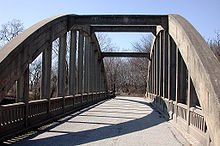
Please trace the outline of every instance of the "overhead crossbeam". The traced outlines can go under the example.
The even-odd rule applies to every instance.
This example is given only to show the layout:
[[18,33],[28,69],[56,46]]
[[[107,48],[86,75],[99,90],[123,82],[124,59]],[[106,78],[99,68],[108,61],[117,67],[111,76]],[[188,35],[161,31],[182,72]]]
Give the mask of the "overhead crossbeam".
[[150,53],[135,52],[102,52],[102,56],[103,58],[106,57],[145,57],[149,59],[150,59]]
[[70,17],[70,22],[69,20],[70,25],[75,25],[73,24],[82,25],[160,25],[166,30],[168,30],[168,15],[74,15],[74,17]]
[[98,32],[150,32],[154,34],[155,36],[156,32],[156,26],[91,26],[90,29],[91,33]]

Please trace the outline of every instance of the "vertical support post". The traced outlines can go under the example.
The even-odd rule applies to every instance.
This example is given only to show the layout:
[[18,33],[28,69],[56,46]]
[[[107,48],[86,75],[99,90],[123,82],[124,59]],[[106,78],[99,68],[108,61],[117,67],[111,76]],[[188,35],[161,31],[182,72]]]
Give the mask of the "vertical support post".
[[164,97],[169,99],[168,96],[168,49],[169,51],[168,46],[168,35],[165,30],[163,33],[163,44],[164,46],[163,57],[164,55],[163,60],[163,65],[164,69],[163,76],[163,93]]
[[191,104],[190,100],[191,96],[190,98],[191,84],[191,78],[189,72],[188,73],[188,83],[187,98],[187,132],[189,133],[190,118],[190,109],[191,105],[190,102]]
[[65,103],[65,97],[64,99],[65,93],[65,74],[66,68],[65,70],[66,54],[66,33],[60,37],[59,40],[59,51],[58,58],[59,56],[58,61],[58,95],[59,97],[63,97],[63,100],[62,107],[64,113]]
[[17,102],[24,102],[25,104],[24,115],[24,119],[25,125],[23,126],[27,127],[28,125],[28,116],[29,112],[28,114],[29,104],[29,65],[27,65],[25,72],[23,74],[17,82],[16,85],[16,92]]
[[157,44],[155,41],[154,47],[153,58],[154,56],[153,60],[154,58],[154,95],[156,95],[157,94],[156,89],[157,85],[156,84],[157,80],[156,79],[157,74],[156,73],[156,44]]
[[151,85],[152,83],[151,87],[152,91],[151,93],[154,93],[154,49],[152,50],[151,63],[151,67],[152,65],[151,70],[152,76],[152,80]]
[[157,91],[157,96],[159,96],[160,88],[160,34],[158,34],[157,40],[157,44],[156,51],[157,53],[156,56],[157,54],[156,59],[157,59],[156,61],[157,69],[157,73],[156,71],[157,77],[156,76],[157,80],[157,89],[156,87]]
[[85,49],[84,64],[84,92],[87,93],[87,103],[88,101],[89,86],[89,78],[88,74],[89,68],[89,48],[90,50],[89,45],[90,42],[89,41],[89,36],[85,36]]
[[83,91],[82,86],[83,88],[82,84],[83,86],[83,51],[84,37],[83,33],[80,29],[79,34],[78,49],[78,93],[81,94],[81,104],[83,101],[83,97],[82,93]]
[[[93,62],[92,64],[93,60],[93,43],[91,39],[91,37],[88,39],[90,39],[89,44],[90,44],[89,47],[90,45],[88,52],[89,50],[89,72],[88,70],[89,74],[89,92],[92,93],[93,93]],[[92,95],[89,97],[93,99],[93,95]]]
[[75,79],[76,75],[76,41],[77,43],[76,38],[76,30],[72,30],[71,33],[70,48],[70,55],[69,62],[70,66],[69,69],[70,67],[69,72],[69,95],[75,95],[76,87],[75,88],[76,83]]
[[[100,95],[97,97],[101,98],[101,92],[100,94],[101,90],[101,61],[99,57],[98,56],[97,63],[97,91],[98,91]],[[97,55],[98,55],[98,54],[97,53]]]
[[171,46],[170,37],[168,33],[167,33],[166,37],[167,35],[167,47],[168,51],[167,49],[168,53],[167,56],[168,54],[168,73],[167,71],[168,75],[168,86],[167,90],[168,94],[168,99],[171,100],[171,91],[170,93],[171,89]]
[[187,68],[182,57],[180,53],[179,54],[179,86],[178,84],[179,88],[178,90],[179,92],[178,97],[180,98],[178,99],[179,101],[180,102],[184,104],[188,103],[187,102],[187,98],[186,100],[187,95],[186,91],[187,87],[187,76],[188,76],[187,72]]
[[25,106],[25,127],[28,127],[28,119],[29,111],[28,113],[29,109],[29,64],[28,64],[26,69],[23,75],[23,85],[24,89],[23,90],[23,94]]
[[70,52],[69,65],[70,63],[69,68],[69,95],[72,95],[73,97],[73,109],[75,106],[75,100],[76,84],[76,78],[75,80],[76,76],[76,50],[77,34],[76,30],[72,30],[71,32],[70,43]]
[[160,67],[161,65],[160,70],[160,96],[165,97],[164,94],[163,89],[164,83],[163,85],[164,79],[164,50],[165,46],[164,43],[165,45],[164,40],[165,40],[164,37],[164,31],[162,31],[160,37],[160,41],[161,39],[160,44],[161,44],[160,47],[161,45],[160,50]]
[[158,69],[158,95],[161,96],[161,80],[162,66],[161,61],[162,53],[161,55],[162,50],[161,52],[162,47],[161,42],[161,31],[158,35],[158,66],[159,64]]
[[50,88],[51,82],[50,84],[51,78],[51,71],[52,55],[52,42],[51,42],[48,48],[47,48],[43,51],[42,62],[42,68],[41,85],[41,98],[49,100],[48,101],[47,113],[49,113],[50,109]]
[[91,86],[92,98],[93,103],[95,99],[95,92],[94,94],[95,90],[95,59],[94,46],[94,42],[92,42],[91,47],[91,84],[90,88]]
[[176,82],[177,84],[176,79],[177,79],[176,74],[177,76],[176,72],[177,68],[175,67],[177,67],[176,62],[177,64],[176,58],[177,60],[176,53],[177,55],[176,50],[176,45],[172,38],[170,36],[170,45],[171,43],[170,50],[170,81],[169,79],[170,85],[170,96],[171,100],[175,100],[176,94]]
[[109,90],[107,82],[106,74],[103,61],[102,59],[102,70],[103,68],[102,72],[103,70],[102,76],[103,74],[103,90],[105,93],[105,98],[109,97],[109,92],[108,88]]
[[64,92],[65,86],[64,88],[65,84],[65,63],[66,59],[65,61],[66,57],[66,34],[65,34],[59,38],[59,51],[58,58],[59,56],[58,61],[58,96],[62,96],[62,98],[65,94]]
[[94,63],[94,88],[95,96],[95,100],[97,100],[97,73],[98,59],[98,54],[95,46],[94,55],[94,61],[93,59]]
[[[148,78],[148,93],[152,93],[152,61],[150,62],[149,78]],[[149,94],[148,95],[149,95]],[[149,96],[148,96],[149,97]]]
[[155,49],[154,47],[155,51],[155,84],[156,82],[155,89],[156,93],[154,94],[158,95],[158,65],[159,67],[158,62],[158,37],[156,38]]
[[103,60],[102,58],[101,63],[101,91],[105,93],[104,94],[102,98],[104,98],[106,93],[105,92],[105,84],[104,73],[105,73],[104,69],[103,65],[104,67]]
[[152,60],[151,61],[151,65],[150,70],[151,68],[150,73],[151,77],[150,75],[151,78],[150,79],[150,93],[153,93],[153,63],[152,65],[153,61],[153,58],[151,58]]
[[156,59],[155,54],[155,44],[154,44],[152,57],[153,65],[153,71],[152,69],[153,73],[153,93],[156,94],[156,70],[155,66],[156,68],[155,61]]
[[22,74],[22,78],[21,76],[16,82],[16,102],[23,102],[24,100],[23,91],[24,93],[23,89],[24,91],[24,78]]
[[175,107],[176,105],[176,121],[177,123],[178,111],[178,105],[177,107],[179,93],[178,90],[179,86],[178,88],[179,80],[178,82],[179,78],[179,55],[177,46],[175,44],[176,52],[176,91],[175,89],[176,93],[175,91],[176,95],[175,93],[176,97],[175,95],[176,99],[175,105],[176,103]]

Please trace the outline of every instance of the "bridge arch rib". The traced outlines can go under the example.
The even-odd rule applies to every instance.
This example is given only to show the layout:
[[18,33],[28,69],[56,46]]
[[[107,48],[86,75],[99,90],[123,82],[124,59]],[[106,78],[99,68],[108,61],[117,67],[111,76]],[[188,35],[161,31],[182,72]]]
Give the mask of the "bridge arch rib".
[[[157,104],[163,101],[161,109],[164,110],[164,106],[168,112],[172,111],[176,119],[180,116],[193,126],[192,119],[195,114],[192,110],[190,99],[191,95],[191,100],[195,100],[196,96],[197,96],[202,109],[199,115],[203,115],[205,118],[209,134],[214,145],[219,145],[220,141],[219,137],[220,133],[220,89],[219,91],[220,83],[220,65],[217,59],[206,42],[190,23],[182,17],[178,15],[168,15],[168,30],[159,31],[153,42],[151,50],[151,58],[152,62],[149,66],[148,91],[148,96],[153,98]],[[198,128],[205,128],[204,119],[196,119],[200,126],[193,125]],[[184,95],[184,105],[178,102]],[[207,144],[204,138],[208,135],[203,135],[203,144]],[[185,95],[179,91],[186,91]],[[187,131],[190,132],[189,126]],[[187,80],[184,84],[183,80]],[[195,92],[193,97],[192,92]]]

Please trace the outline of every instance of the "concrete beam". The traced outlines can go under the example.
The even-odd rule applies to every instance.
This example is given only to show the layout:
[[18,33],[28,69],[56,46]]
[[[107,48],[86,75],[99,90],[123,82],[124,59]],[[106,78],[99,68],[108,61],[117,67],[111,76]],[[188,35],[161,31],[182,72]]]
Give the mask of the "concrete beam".
[[156,34],[156,28],[158,27],[154,26],[91,26],[91,33],[98,32],[152,32],[155,36]]
[[84,25],[88,24],[93,25],[161,25],[164,29],[168,29],[168,15],[76,15],[73,17],[71,17],[70,21],[70,25],[78,24],[79,25]]
[[145,57],[149,59],[150,59],[150,53],[135,52],[102,52],[102,57]]

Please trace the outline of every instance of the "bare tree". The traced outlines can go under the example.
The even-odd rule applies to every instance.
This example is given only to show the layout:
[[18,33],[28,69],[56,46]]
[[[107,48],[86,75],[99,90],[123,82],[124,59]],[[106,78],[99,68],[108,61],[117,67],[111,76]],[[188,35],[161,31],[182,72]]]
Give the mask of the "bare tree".
[[22,22],[21,21],[17,19],[12,19],[14,20],[9,21],[5,24],[3,24],[1,25],[0,34],[0,47],[1,47],[16,36],[24,30],[24,27]]
[[[108,85],[110,89],[113,89],[114,85],[119,85],[117,84],[119,80],[119,75],[120,63],[122,63],[120,58],[116,58],[112,57],[113,58],[104,58],[104,64],[106,72],[106,74]],[[106,35],[101,33],[97,33],[96,35],[99,42],[100,47],[102,52],[110,52],[120,50],[115,46],[114,46],[111,39]],[[116,89],[118,89],[117,86]]]
[[136,51],[141,52],[146,52],[144,53],[150,52],[150,49],[152,41],[152,36],[146,35],[147,36],[142,36],[142,38],[138,41],[132,44],[133,45],[133,49]]
[[208,43],[214,54],[215,54],[219,61],[220,61],[220,30],[215,32],[216,34],[215,38],[210,40],[208,40]]
[[29,97],[30,95],[30,100],[35,100],[40,99],[40,90],[41,74],[41,70],[42,66],[41,59],[41,55],[31,63],[30,68],[30,93]]
[[[112,88],[115,84],[117,94],[144,94],[145,92],[146,86],[147,72],[148,60],[145,58],[129,58],[131,59],[125,58],[105,58],[104,61],[105,68],[109,87]],[[133,43],[133,50],[137,52],[149,52],[150,50],[152,38],[148,36],[144,36],[137,42]],[[118,47],[114,46],[110,39],[107,35],[99,34],[97,36],[102,51],[106,51],[108,52],[115,51],[119,50]]]

